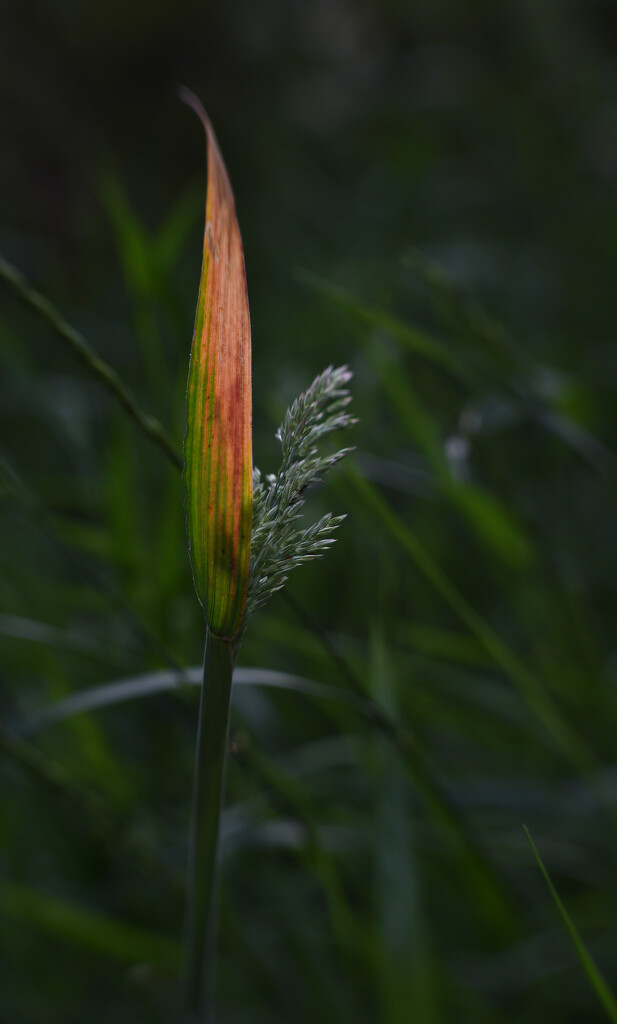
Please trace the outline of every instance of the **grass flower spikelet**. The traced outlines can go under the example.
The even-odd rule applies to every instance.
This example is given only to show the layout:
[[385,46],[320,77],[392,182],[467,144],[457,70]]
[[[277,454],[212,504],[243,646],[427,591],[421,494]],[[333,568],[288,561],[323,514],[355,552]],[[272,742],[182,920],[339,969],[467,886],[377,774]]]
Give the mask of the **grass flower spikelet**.
[[299,527],[306,491],[347,455],[353,448],[343,448],[331,454],[320,454],[318,445],[333,432],[349,428],[357,421],[346,411],[351,399],[346,386],[352,377],[351,371],[345,366],[334,369],[331,365],[317,377],[308,389],[293,402],[276,434],[282,448],[282,461],[278,473],[263,477],[258,468],[253,470],[253,520],[251,557],[245,617],[265,604],[271,595],[282,588],[294,568],[323,555],[335,541],[333,534],[346,516],[327,513],[316,522],[304,528]]

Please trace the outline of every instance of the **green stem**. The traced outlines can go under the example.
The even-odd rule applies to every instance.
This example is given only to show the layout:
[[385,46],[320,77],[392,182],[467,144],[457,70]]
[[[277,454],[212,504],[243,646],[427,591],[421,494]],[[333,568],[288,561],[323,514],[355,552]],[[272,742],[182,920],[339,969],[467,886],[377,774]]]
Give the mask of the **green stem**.
[[176,468],[182,470],[183,462],[161,424],[156,418],[143,411],[132,394],[112,367],[99,357],[83,335],[70,325],[56,308],[42,295],[33,288],[21,272],[0,256],[0,278],[22,302],[37,314],[62,343],[66,345],[87,370],[106,388],[121,405],[128,415],[159,448]]
[[223,798],[233,666],[233,650],[231,642],[215,636],[207,628],[197,740],[190,839],[186,917],[186,1000],[192,1022],[211,1020],[216,914],[216,867],[220,821]]

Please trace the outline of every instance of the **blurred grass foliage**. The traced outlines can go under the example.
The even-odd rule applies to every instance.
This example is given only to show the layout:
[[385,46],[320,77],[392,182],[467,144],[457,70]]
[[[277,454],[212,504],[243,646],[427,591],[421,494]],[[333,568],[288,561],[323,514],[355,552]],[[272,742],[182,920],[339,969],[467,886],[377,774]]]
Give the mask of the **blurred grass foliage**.
[[[180,452],[191,332],[202,255],[203,142],[173,92],[180,79],[202,97],[216,128],[234,186],[246,255],[253,329],[255,462],[267,472],[278,459],[273,433],[289,401],[328,363],[352,365],[357,454],[310,498],[311,511],[349,513],[329,559],[304,569],[249,627],[240,667],[279,672],[279,685],[239,685],[235,692],[223,851],[218,996],[220,1022],[339,1021],[439,1024],[551,1024],[608,1019],[577,956],[617,991],[616,772],[617,654],[615,251],[617,247],[617,17],[611,0],[520,2],[340,0],[214,4],[5,0],[0,11],[0,248],[112,369],[144,415],[155,416]],[[187,561],[181,476],[111,391],[0,281],[0,1020],[26,1024],[173,1021],[197,704],[196,687],[151,682],[182,679],[201,659],[202,628]],[[531,832],[581,946],[573,949],[525,838],[523,821]],[[24,731],[42,708],[88,710]],[[97,686],[131,679],[132,701]]]

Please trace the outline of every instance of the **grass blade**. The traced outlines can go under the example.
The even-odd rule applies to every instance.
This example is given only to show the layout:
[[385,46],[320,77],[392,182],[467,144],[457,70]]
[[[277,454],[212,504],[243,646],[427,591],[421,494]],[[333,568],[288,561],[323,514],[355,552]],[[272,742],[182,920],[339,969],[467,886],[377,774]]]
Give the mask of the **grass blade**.
[[346,313],[362,324],[383,331],[403,345],[407,350],[449,370],[456,378],[468,382],[476,377],[469,363],[444,342],[421,329],[407,323],[381,308],[370,305],[340,286],[333,284],[306,270],[300,268],[295,275],[298,281],[330,300]]
[[557,437],[573,451],[613,489],[617,483],[617,458],[614,452],[568,415],[564,414],[534,386],[534,379],[541,368],[518,341],[513,340],[504,326],[485,310],[475,297],[457,283],[445,267],[416,249],[407,251],[402,261],[431,294],[435,311],[448,330],[454,330],[463,344],[472,346],[474,350],[490,356],[501,369],[499,376],[501,385],[517,402],[528,416]]
[[132,420],[178,469],[182,468],[182,460],[160,422],[140,408],[134,396],[124,384],[116,371],[94,351],[84,336],[67,322],[57,308],[30,285],[22,273],[0,256],[0,278],[22,302],[37,314],[81,363],[120,404]]
[[533,549],[521,529],[494,494],[480,486],[455,476],[446,453],[446,447],[438,422],[426,406],[397,361],[387,356],[379,346],[366,342],[364,348],[402,425],[429,461],[434,472],[437,487],[445,499],[449,501],[481,540],[490,546],[499,557],[512,567],[525,569],[533,560]]
[[90,637],[74,630],[61,628],[18,615],[0,613],[0,636],[53,647],[82,654],[105,663],[127,668],[131,660],[128,651],[114,650]]
[[134,332],[139,346],[150,394],[163,398],[168,388],[168,383],[161,332],[156,314],[153,249],[153,241],[136,216],[119,179],[111,172],[102,175],[100,185],[101,197],[110,221],[127,292],[132,304]]
[[538,679],[519,659],[451,582],[420,541],[387,504],[373,485],[352,466],[348,471],[354,487],[366,505],[381,522],[426,578],[511,681],[533,712],[542,723],[555,744],[577,769],[587,775],[593,764],[593,757],[586,745],[571,728]]
[[[15,730],[21,736],[33,734],[78,714],[91,712],[136,699],[174,691],[184,686],[201,686],[203,672],[201,665],[182,670],[174,671],[164,670],[131,677],[80,691],[38,710],[16,725]],[[234,669],[234,685],[262,686],[287,690],[318,699],[330,700],[348,706],[369,718],[374,715],[374,706],[370,701],[344,689],[294,675],[265,669],[247,667]]]
[[70,569],[88,582],[96,592],[102,595],[115,615],[121,612],[124,622],[129,623],[136,640],[154,652],[159,660],[179,668],[179,662],[174,653],[166,647],[159,635],[141,616],[116,584],[109,578],[108,574],[93,561],[85,559],[81,551],[76,551],[70,544],[63,531],[63,521],[60,517],[41,502],[40,498],[27,487],[13,468],[0,453],[0,494],[41,533]]
[[538,865],[547,885],[548,889],[572,942],[588,980],[611,1021],[617,1023],[617,1002],[597,966],[593,958],[587,949],[579,932],[555,888],[527,827],[524,825],[524,831]]
[[148,963],[178,975],[180,964],[180,948],[176,942],[164,936],[111,919],[25,886],[3,881],[0,885],[0,909],[5,917],[23,921],[47,934],[52,941],[61,941],[75,945],[81,950],[87,949],[94,953],[127,964]]

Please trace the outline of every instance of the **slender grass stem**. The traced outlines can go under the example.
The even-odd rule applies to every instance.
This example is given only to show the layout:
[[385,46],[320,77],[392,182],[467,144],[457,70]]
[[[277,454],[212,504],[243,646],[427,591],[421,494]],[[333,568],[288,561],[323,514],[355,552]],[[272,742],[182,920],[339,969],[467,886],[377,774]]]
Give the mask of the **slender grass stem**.
[[611,1021],[617,1024],[617,1001],[587,948],[574,922],[554,887],[552,880],[536,847],[528,828],[523,826],[524,831],[538,865],[557,909],[573,944],[587,978]]
[[186,1000],[191,1022],[203,1022],[212,1020],[213,967],[216,919],[216,865],[224,785],[233,665],[233,650],[231,642],[215,636],[207,628],[197,740],[190,839],[186,915]]
[[177,469],[182,469],[183,461],[161,424],[156,418],[143,411],[116,371],[97,354],[83,335],[68,323],[56,307],[31,286],[23,274],[0,255],[0,278],[24,304],[39,316],[62,343],[70,349],[73,354],[82,364],[119,402],[129,416],[164,454]]

